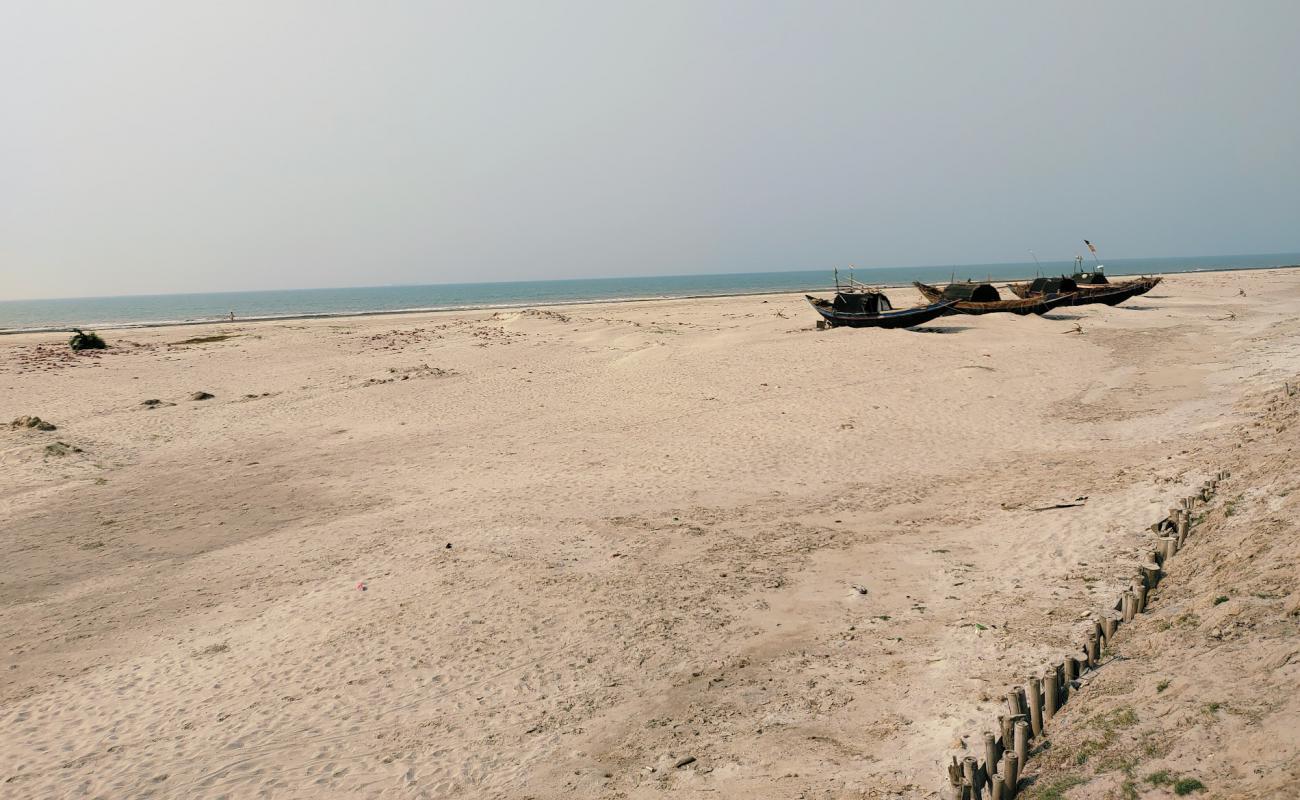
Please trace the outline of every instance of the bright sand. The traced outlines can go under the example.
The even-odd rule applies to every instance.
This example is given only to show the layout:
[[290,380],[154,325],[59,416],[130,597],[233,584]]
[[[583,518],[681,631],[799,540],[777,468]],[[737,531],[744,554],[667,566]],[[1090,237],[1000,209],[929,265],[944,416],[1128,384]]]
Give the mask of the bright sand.
[[[0,415],[36,414],[59,426],[56,432],[0,429],[0,796],[125,796],[660,797],[926,796],[935,792],[956,737],[987,729],[1009,684],[1070,650],[1082,614],[1110,603],[1131,572],[1139,532],[1217,467],[1211,440],[1242,416],[1236,401],[1300,371],[1300,270],[1173,275],[1151,293],[1116,308],[1089,305],[1042,318],[950,317],[917,331],[813,330],[814,313],[798,295],[592,305],[532,312],[471,312],[103,332],[114,348],[98,356],[69,357],[62,335],[0,336]],[[225,341],[177,345],[183,339],[223,334]],[[46,456],[55,440],[82,451]],[[897,306],[918,300],[910,290],[892,292]],[[1083,506],[1034,511],[1087,496]]]

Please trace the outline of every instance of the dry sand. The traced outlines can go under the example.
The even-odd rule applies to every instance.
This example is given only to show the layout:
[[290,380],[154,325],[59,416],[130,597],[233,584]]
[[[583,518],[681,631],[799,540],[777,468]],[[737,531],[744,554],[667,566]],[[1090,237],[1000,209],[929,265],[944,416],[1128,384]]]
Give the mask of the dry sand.
[[1051,724],[1043,751],[1031,760],[1034,787],[1028,797],[1086,799],[1188,796],[1249,800],[1300,797],[1300,631],[1300,537],[1295,520],[1300,516],[1300,461],[1292,429],[1300,419],[1300,385],[1292,375],[1290,394],[1282,385],[1244,398],[1237,407],[1252,417],[1240,425],[1199,430],[1189,443],[1198,458],[1217,459],[1232,472],[1193,530],[1187,546],[1165,565],[1166,575],[1153,593],[1147,611],[1121,630],[1100,668],[1086,677],[1081,692]]
[[[1117,308],[1086,306],[1041,318],[949,317],[916,331],[813,330],[814,313],[795,295],[106,332],[111,351],[71,358],[58,335],[0,336],[0,419],[39,414],[58,430],[0,430],[0,730],[0,795],[18,797],[679,797],[831,798],[935,796],[957,737],[987,728],[1006,687],[1074,644],[1081,614],[1112,602],[1150,523],[1223,461],[1211,442],[1252,418],[1241,400],[1300,372],[1300,270],[1173,275],[1151,293]],[[1084,505],[1045,512],[1033,508],[1087,496]]]

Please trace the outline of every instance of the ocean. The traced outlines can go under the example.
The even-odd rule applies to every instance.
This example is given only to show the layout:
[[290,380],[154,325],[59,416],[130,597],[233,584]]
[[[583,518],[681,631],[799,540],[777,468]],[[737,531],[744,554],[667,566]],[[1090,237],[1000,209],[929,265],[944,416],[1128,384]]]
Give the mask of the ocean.
[[[830,269],[793,271],[531,281],[414,285],[0,301],[0,334],[26,331],[192,324],[227,319],[232,310],[238,320],[321,317],[413,311],[520,307],[571,303],[801,291],[826,291],[833,283]],[[950,277],[1002,281],[1031,277],[1038,271],[1050,275],[1072,272],[1072,262],[1032,263],[973,264],[954,266],[886,267],[858,269],[854,274],[857,280],[879,286],[907,285],[914,280],[932,283],[947,282]],[[1266,268],[1300,264],[1300,253],[1131,259],[1111,259],[1105,262],[1109,276]]]

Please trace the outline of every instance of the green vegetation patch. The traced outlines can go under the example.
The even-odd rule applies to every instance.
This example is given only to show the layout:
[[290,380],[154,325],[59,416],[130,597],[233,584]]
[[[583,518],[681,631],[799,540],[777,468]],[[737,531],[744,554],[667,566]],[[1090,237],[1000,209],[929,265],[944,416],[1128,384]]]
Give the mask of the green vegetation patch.
[[1195,778],[1175,776],[1167,770],[1162,770],[1151,774],[1146,777],[1147,782],[1156,787],[1171,786],[1175,794],[1181,796],[1205,789],[1203,783]]
[[1067,775],[1047,783],[1037,784],[1033,786],[1021,796],[1030,800],[1064,800],[1066,791],[1088,782],[1086,778],[1076,775]]
[[1173,784],[1174,778],[1167,770],[1163,770],[1151,774],[1147,776],[1147,781],[1154,786],[1163,786]]
[[79,329],[74,329],[75,333],[69,340],[69,345],[71,349],[75,351],[90,350],[100,350],[108,348],[106,342],[95,332],[85,332]]

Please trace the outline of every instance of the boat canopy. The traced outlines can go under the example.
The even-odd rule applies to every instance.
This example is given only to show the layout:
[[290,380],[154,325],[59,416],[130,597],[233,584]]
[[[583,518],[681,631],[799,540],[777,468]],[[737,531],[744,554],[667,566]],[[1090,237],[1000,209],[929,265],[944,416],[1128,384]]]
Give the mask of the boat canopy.
[[1059,277],[1040,277],[1031,282],[1029,290],[1031,294],[1061,294],[1077,292],[1078,286],[1074,279],[1061,276]]
[[1104,273],[1100,269],[1090,272],[1079,272],[1072,275],[1072,279],[1078,284],[1089,285],[1103,285],[1109,283]]
[[876,314],[893,310],[888,298],[883,294],[875,292],[841,292],[836,294],[832,307],[837,311],[847,313],[855,313]]
[[1000,294],[995,287],[986,283],[963,282],[950,284],[944,288],[943,295],[945,299],[957,300],[973,302],[995,302],[1001,300]]

